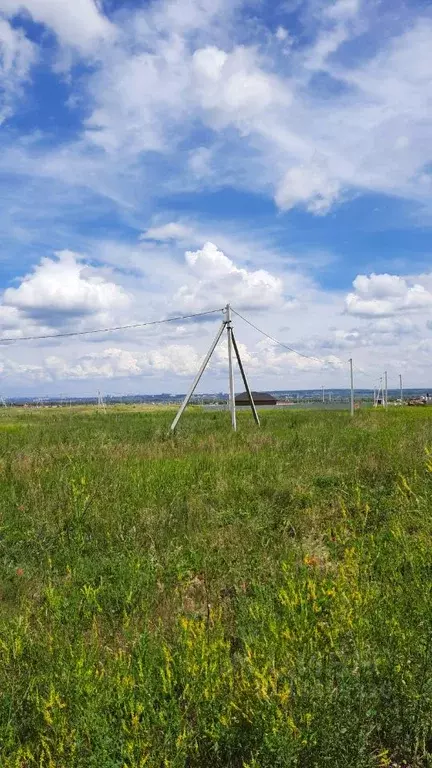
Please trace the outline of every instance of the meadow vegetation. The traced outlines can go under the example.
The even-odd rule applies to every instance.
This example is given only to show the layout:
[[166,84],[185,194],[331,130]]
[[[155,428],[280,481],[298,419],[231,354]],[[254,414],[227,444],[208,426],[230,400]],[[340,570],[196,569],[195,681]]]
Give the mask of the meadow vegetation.
[[0,419],[0,768],[323,768],[371,768],[432,766],[432,454],[432,408],[357,411],[352,421],[347,412],[264,411],[259,431],[248,413],[239,414],[239,433],[230,432],[228,414],[189,410],[174,437],[167,434],[172,412],[117,408],[105,414],[92,410],[1,410]]

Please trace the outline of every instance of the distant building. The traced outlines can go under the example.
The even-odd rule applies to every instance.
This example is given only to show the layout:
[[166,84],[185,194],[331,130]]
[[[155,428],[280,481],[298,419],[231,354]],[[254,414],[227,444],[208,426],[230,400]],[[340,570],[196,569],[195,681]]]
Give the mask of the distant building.
[[[254,402],[256,406],[273,406],[277,405],[277,399],[272,395],[268,393],[262,392],[254,392],[254,390],[251,394]],[[247,392],[243,392],[243,393],[236,395],[235,400],[236,405],[241,406],[249,405],[249,400]]]

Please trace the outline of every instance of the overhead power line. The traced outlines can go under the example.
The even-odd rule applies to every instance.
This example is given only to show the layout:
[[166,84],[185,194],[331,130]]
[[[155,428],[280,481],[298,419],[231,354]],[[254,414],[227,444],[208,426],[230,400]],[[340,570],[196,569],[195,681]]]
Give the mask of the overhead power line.
[[263,335],[275,343],[293,353],[301,357],[321,363],[325,362],[324,360],[311,356],[305,354],[291,347],[286,344],[281,342],[266,332],[261,329],[239,313],[234,309],[232,307],[232,312],[234,313],[250,326]]
[[359,373],[372,379],[377,380],[379,376],[379,374],[377,375],[378,374],[373,375],[365,371],[357,366],[353,363],[353,366],[355,370]]
[[[0,344],[21,342],[26,341],[34,341],[75,337],[80,337],[103,333],[108,333],[160,325],[166,323],[179,322],[222,312],[224,308],[218,308],[201,312],[193,313],[187,315],[177,316],[151,321],[80,331],[73,331],[61,333],[50,334],[32,335],[17,337],[0,337]],[[260,328],[238,312],[233,307],[231,311],[252,328],[279,346],[305,359],[325,364],[325,360],[305,354],[286,344],[280,341]],[[372,379],[378,378],[359,368],[353,363],[354,369],[363,375],[367,376]]]
[[[232,312],[242,319],[245,322],[260,333],[275,343],[293,353],[307,359],[322,363],[327,361],[316,357],[307,355],[278,340],[266,332],[261,329],[234,309],[232,307]],[[365,371],[358,367],[353,363],[353,368],[358,372],[370,378],[376,380],[378,375],[373,375]]]
[[172,322],[177,322],[216,313],[221,312],[222,308],[181,316],[171,317],[159,320],[131,324],[120,326],[101,328],[83,331],[79,331],[51,334],[38,335],[15,337],[0,337],[0,343],[11,342],[29,341],[70,337],[78,337],[92,334],[105,333],[139,328]]

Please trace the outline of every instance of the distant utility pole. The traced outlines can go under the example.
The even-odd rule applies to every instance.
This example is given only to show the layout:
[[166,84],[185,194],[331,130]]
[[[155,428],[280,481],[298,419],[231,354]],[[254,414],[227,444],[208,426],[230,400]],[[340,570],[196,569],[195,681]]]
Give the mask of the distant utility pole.
[[376,406],[380,405],[384,406],[384,393],[383,382],[383,378],[381,375],[379,382],[379,384],[376,395],[376,400],[375,404]]
[[349,359],[350,367],[350,383],[351,387],[350,400],[350,411],[352,417],[354,414],[354,389],[353,368],[353,362],[352,358]]
[[99,389],[98,391],[98,410],[102,410],[105,414],[106,412],[106,408],[105,404],[104,399]]
[[384,407],[387,408],[388,406],[388,375],[386,370],[384,373],[384,388],[385,392],[384,397]]
[[323,385],[322,388],[322,402],[325,403],[325,390]]
[[399,374],[400,386],[400,397],[401,405],[403,402],[403,383],[402,376],[403,375]]

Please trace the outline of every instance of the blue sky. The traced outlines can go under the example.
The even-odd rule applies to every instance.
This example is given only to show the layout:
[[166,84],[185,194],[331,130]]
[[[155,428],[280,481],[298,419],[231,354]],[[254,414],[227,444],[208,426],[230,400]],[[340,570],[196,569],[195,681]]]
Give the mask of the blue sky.
[[[307,360],[277,347],[239,321],[238,334],[253,386],[273,389],[346,385],[348,356],[369,376],[358,375],[358,386],[374,386],[386,367],[395,386],[401,372],[407,385],[432,387],[432,276],[430,255],[432,170],[432,14],[429,3],[368,0],[145,0],[73,0],[0,0],[0,177],[2,241],[0,247],[0,337],[16,339],[2,345],[0,391],[7,394],[183,391],[214,333],[217,320],[49,342],[25,342],[22,337],[132,323],[220,307],[227,301],[272,335],[316,359]],[[202,386],[206,391],[226,389],[226,348],[222,345]]]

